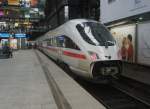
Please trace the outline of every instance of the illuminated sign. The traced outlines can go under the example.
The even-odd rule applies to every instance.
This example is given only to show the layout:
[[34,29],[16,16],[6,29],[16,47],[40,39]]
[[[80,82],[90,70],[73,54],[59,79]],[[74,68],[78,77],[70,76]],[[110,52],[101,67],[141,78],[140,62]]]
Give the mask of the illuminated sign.
[[0,38],[9,38],[10,36],[10,34],[8,33],[0,33]]
[[26,34],[20,33],[14,35],[16,36],[14,37],[19,38],[26,38]]
[[30,18],[30,15],[29,14],[25,14],[25,18]]
[[19,5],[19,0],[8,0],[8,5]]

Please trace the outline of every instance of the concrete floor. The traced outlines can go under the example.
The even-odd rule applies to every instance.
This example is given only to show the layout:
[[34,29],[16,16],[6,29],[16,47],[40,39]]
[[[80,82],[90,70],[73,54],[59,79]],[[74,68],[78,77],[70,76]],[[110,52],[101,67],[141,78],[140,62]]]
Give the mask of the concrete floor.
[[57,109],[55,102],[50,89],[49,88],[46,78],[39,62],[33,50],[26,50],[24,51],[18,51],[14,53],[14,57],[9,59],[0,59],[0,109]]

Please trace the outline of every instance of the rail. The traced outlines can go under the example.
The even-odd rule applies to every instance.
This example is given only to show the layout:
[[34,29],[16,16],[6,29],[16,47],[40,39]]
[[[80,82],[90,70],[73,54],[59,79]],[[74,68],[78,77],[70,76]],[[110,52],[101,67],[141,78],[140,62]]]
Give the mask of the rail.
[[[148,85],[144,85],[141,83],[137,81],[131,80],[133,79],[128,79],[124,77],[119,77],[121,78],[117,80],[111,79],[113,80],[109,83],[111,84],[97,84],[86,81],[81,78],[77,76],[72,72],[71,71],[66,65],[60,65],[61,68],[70,76],[77,82],[87,91],[96,99],[101,103],[108,109],[150,109],[150,103],[149,105],[150,97],[149,99],[150,92],[149,87]],[[59,65],[58,63],[57,65]],[[131,83],[133,84],[130,84]],[[130,90],[131,89],[133,90]],[[147,89],[149,90],[146,90]]]
[[150,107],[150,86],[146,84],[140,82],[126,77],[121,76],[118,80],[113,80],[111,84],[112,86],[113,87],[114,87],[119,90],[134,98],[140,102],[141,102],[146,105]]

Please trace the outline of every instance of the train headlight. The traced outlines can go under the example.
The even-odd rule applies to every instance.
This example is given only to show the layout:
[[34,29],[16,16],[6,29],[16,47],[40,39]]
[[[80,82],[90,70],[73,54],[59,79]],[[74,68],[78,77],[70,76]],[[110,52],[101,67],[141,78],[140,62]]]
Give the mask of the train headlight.
[[95,60],[99,59],[99,57],[97,53],[90,51],[88,51],[88,52],[90,56],[91,60]]

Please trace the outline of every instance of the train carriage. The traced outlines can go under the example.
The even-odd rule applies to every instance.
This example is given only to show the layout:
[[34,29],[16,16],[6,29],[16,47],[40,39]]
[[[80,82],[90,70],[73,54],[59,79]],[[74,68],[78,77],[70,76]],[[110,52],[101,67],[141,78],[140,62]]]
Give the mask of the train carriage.
[[71,20],[62,25],[54,30],[52,30],[47,33],[43,36],[37,39],[37,41],[39,45],[39,49],[43,50],[45,53],[55,60],[67,64],[70,68],[70,69],[79,75],[86,78],[86,79],[90,79],[98,81],[100,81],[110,76],[115,76],[121,73],[121,64],[119,52],[119,47],[118,47],[116,42],[110,33],[105,27],[105,26],[96,21],[83,19],[74,19],[76,20]]

